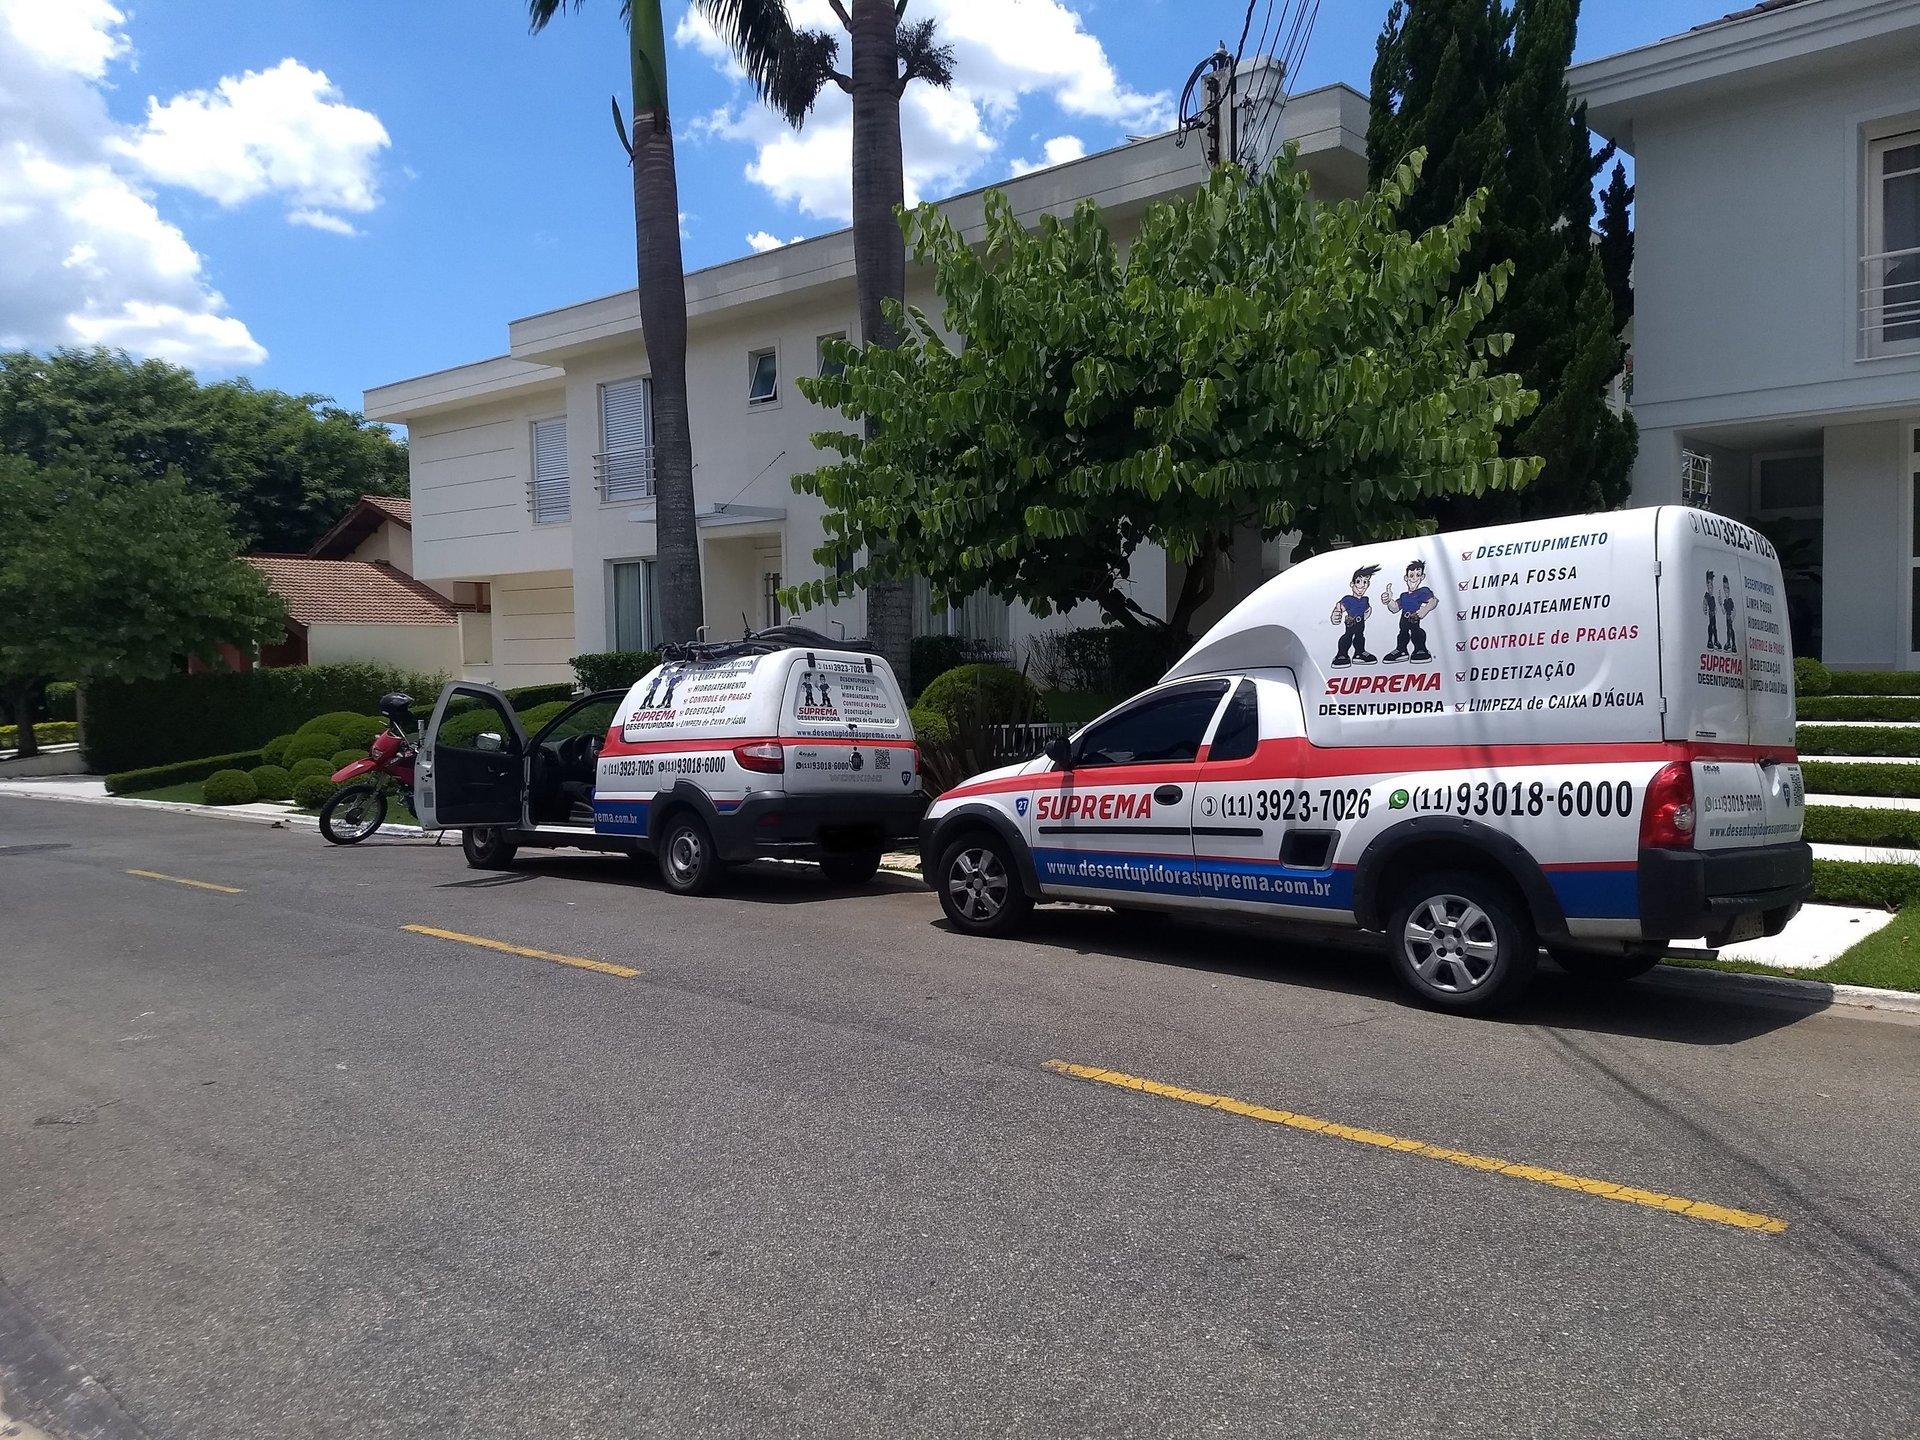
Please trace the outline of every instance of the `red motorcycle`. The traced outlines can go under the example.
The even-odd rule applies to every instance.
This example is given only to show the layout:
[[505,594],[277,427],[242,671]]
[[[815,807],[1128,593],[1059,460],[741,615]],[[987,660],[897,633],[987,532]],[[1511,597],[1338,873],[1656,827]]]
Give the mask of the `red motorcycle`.
[[413,793],[418,747],[411,735],[419,734],[418,722],[411,712],[411,697],[392,692],[381,699],[378,706],[389,727],[373,739],[368,757],[351,763],[332,774],[332,782],[341,786],[323,805],[318,813],[321,833],[332,844],[347,845],[358,843],[376,832],[386,818],[389,789],[395,785],[413,810]]

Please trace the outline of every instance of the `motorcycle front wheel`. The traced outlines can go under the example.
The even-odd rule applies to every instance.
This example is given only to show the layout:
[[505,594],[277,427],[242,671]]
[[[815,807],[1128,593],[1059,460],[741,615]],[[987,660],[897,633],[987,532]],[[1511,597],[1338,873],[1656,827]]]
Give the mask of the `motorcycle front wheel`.
[[356,844],[376,832],[385,819],[387,804],[385,788],[372,784],[353,784],[345,787],[331,795],[319,810],[319,829],[328,842],[340,845]]

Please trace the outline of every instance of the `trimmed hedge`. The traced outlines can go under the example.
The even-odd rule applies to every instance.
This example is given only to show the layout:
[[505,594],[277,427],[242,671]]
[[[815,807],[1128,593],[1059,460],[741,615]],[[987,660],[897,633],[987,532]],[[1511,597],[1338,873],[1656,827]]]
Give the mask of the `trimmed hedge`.
[[56,682],[46,684],[44,695],[49,719],[53,721],[77,721],[77,685],[73,682]]
[[917,708],[941,715],[952,728],[964,728],[969,720],[991,724],[1014,723],[1046,719],[1043,697],[1023,675],[1005,666],[983,663],[961,666],[938,676],[918,699]]
[[1920,671],[1843,671],[1830,671],[1830,693],[1838,695],[1920,695]]
[[260,751],[243,751],[165,765],[135,769],[107,775],[104,783],[108,794],[118,795],[142,792],[205,779],[223,769],[249,769],[263,763]]
[[286,764],[286,751],[296,736],[290,734],[284,734],[273,738],[260,748],[266,764],[277,765]]
[[285,801],[291,797],[293,783],[289,772],[280,766],[269,763],[254,768],[247,773],[254,784],[257,798],[263,801]]
[[203,803],[218,806],[252,803],[256,798],[256,788],[248,773],[239,769],[224,769],[215,772],[206,779],[203,786]]
[[328,779],[337,767],[333,766],[328,758],[308,758],[295,761],[288,767],[291,780],[296,786],[301,780],[314,777]]
[[326,775],[311,775],[294,782],[292,792],[293,801],[302,809],[317,810],[334,792],[336,787]]
[[1909,757],[1920,754],[1920,729],[1803,725],[1797,727],[1796,748],[1802,755],[1869,756]]
[[916,743],[922,747],[944,745],[951,742],[952,728],[944,714],[940,712],[917,707],[910,710],[909,717]]
[[373,712],[381,695],[398,689],[419,696],[438,694],[443,678],[379,664],[358,662],[210,674],[178,674],[155,680],[88,684],[86,688],[87,726],[84,755],[92,770],[108,773],[184,761],[213,752],[257,751],[272,737],[295,731],[304,721],[331,712],[360,716]]
[[[35,740],[37,745],[63,744],[70,743],[76,738],[77,726],[73,721],[50,720],[37,722],[34,727]],[[18,727],[13,725],[0,725],[0,749],[12,749],[18,745]]]
[[1798,718],[1808,721],[1831,720],[1864,721],[1920,721],[1920,695],[1865,695],[1831,694],[1803,698],[1797,703]]
[[1795,657],[1794,664],[1795,690],[1799,697],[1825,695],[1833,689],[1833,674],[1819,660],[1806,657]]
[[657,655],[650,651],[633,652],[602,652],[573,656],[570,661],[582,689],[590,692],[627,688],[651,671],[659,661]]
[[330,757],[329,762],[335,771],[360,760],[368,758],[368,753],[367,749],[342,748]]
[[569,701],[574,698],[575,686],[569,683],[552,683],[511,688],[502,692],[517,712],[555,701]]
[[918,696],[941,674],[964,665],[981,663],[1004,664],[1010,659],[1009,647],[1001,643],[962,636],[941,634],[915,637],[910,643],[909,673],[907,677],[909,695]]
[[1801,763],[1806,792],[1814,794],[1878,796],[1920,799],[1920,764],[1835,763],[1812,760]]
[[350,717],[339,717],[338,722],[329,732],[335,735],[341,749],[355,749],[363,753],[369,749],[374,738],[386,729],[386,721],[380,717],[361,715]]
[[362,719],[361,712],[336,710],[319,715],[305,721],[295,731],[296,737],[317,734],[337,736],[345,726],[355,723]]
[[1824,903],[1899,909],[1920,895],[1920,867],[1898,863],[1815,859],[1814,864],[1815,900]]
[[1864,807],[1815,805],[1807,808],[1804,838],[1812,843],[1846,844],[1880,848],[1920,848],[1920,811],[1884,810]]
[[307,759],[327,760],[340,748],[337,738],[331,734],[320,732],[310,732],[296,735],[283,752],[282,763],[290,766],[299,761]]

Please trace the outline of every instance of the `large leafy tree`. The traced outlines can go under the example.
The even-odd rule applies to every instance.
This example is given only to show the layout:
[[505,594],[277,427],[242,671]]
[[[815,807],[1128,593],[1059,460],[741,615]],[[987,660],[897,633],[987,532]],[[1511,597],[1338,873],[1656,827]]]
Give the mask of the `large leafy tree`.
[[214,662],[223,643],[242,647],[276,639],[284,632],[285,610],[256,570],[237,558],[241,548],[220,502],[171,473],[143,483],[103,479],[80,470],[44,466],[17,456],[0,456],[0,593],[0,681],[18,723],[20,753],[36,754],[29,704],[34,685],[48,675],[83,681],[165,675],[186,655]]
[[[813,439],[841,460],[795,478],[796,489],[825,499],[827,543],[815,553],[828,576],[794,588],[794,602],[814,605],[884,574],[925,574],[948,605],[983,587],[1042,614],[1089,601],[1152,644],[1183,644],[1236,531],[1300,532],[1305,549],[1419,532],[1439,498],[1516,491],[1537,473],[1538,461],[1500,456],[1500,430],[1526,415],[1535,400],[1516,376],[1496,372],[1506,337],[1484,332],[1512,265],[1462,278],[1458,269],[1477,232],[1484,196],[1416,239],[1397,220],[1419,171],[1416,155],[1358,201],[1316,203],[1290,149],[1255,186],[1230,169],[1188,198],[1149,209],[1124,256],[1094,204],[1028,232],[998,192],[988,194],[986,246],[974,250],[933,206],[914,211],[907,226],[915,257],[933,267],[944,323],[894,307],[904,331],[898,349],[839,347],[845,373],[800,380],[804,393],[855,420],[879,422],[867,434],[823,433]],[[1187,568],[1163,615],[1147,612],[1126,583],[1141,546],[1156,545]]]
[[95,349],[0,353],[0,450],[47,465],[69,466],[140,482],[174,472],[226,505],[242,538],[259,549],[304,551],[362,494],[406,494],[408,482],[407,452],[386,430],[317,396],[256,389],[243,380],[202,385],[189,370],[155,360],[135,361],[122,352]]
[[1370,174],[1376,182],[1419,148],[1429,159],[1404,205],[1403,222],[1415,232],[1443,220],[1478,190],[1488,195],[1484,224],[1462,270],[1466,276],[1503,261],[1514,265],[1513,281],[1484,328],[1514,336],[1507,364],[1541,397],[1539,406],[1503,432],[1503,454],[1544,458],[1540,479],[1524,491],[1466,498],[1439,506],[1435,515],[1446,523],[1475,523],[1610,508],[1626,500],[1637,439],[1632,420],[1608,407],[1608,389],[1623,367],[1630,246],[1624,206],[1630,194],[1620,176],[1613,234],[1603,248],[1594,241],[1594,182],[1614,149],[1593,147],[1583,105],[1574,103],[1564,81],[1574,42],[1580,0],[1395,0],[1377,47],[1368,137]]
[[[906,20],[909,0],[828,0],[851,47],[847,70],[838,69],[840,38],[826,31],[794,29],[784,0],[694,0],[731,46],[761,98],[797,127],[802,126],[828,82],[850,95],[852,110],[851,184],[858,309],[862,343],[889,349],[898,341],[888,305],[905,302],[906,248],[897,216],[905,197],[900,105],[907,87],[918,78],[944,89],[952,82],[952,50],[938,42],[933,19]],[[888,566],[877,567],[866,597],[870,640],[904,674],[911,636],[911,578]]]

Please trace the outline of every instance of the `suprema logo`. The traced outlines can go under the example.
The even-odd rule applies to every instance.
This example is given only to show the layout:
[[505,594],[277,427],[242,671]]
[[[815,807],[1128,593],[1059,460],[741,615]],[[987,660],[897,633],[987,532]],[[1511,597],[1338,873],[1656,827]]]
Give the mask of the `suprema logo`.
[[1042,795],[1036,802],[1036,815],[1039,820],[1099,819],[1106,820],[1150,817],[1152,812],[1152,796],[1149,792],[1127,793],[1108,793],[1100,794]]
[[1342,675],[1330,677],[1327,682],[1327,694],[1401,693],[1437,691],[1441,689],[1441,678],[1437,672],[1402,672],[1393,674]]

